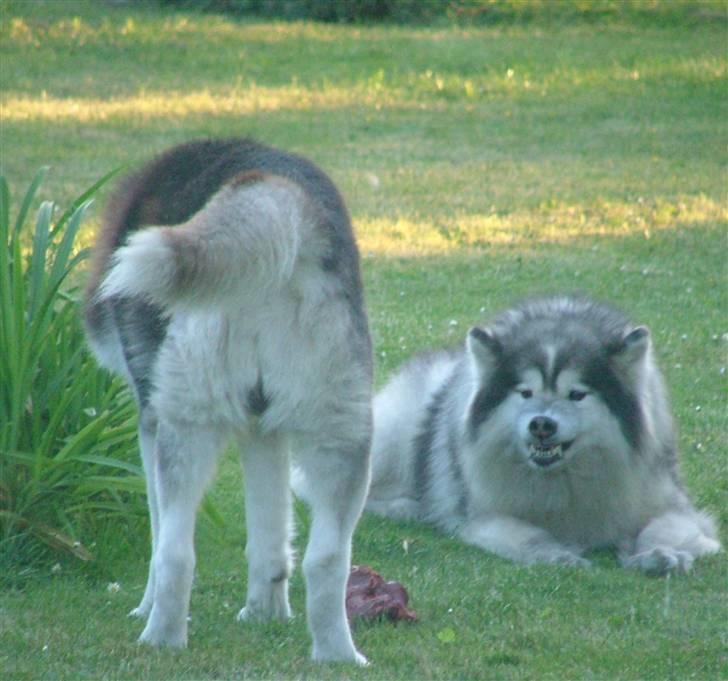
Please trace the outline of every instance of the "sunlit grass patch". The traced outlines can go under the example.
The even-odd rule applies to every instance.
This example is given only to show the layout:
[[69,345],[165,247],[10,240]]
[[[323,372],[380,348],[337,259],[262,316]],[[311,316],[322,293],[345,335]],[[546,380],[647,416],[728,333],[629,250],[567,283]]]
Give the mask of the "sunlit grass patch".
[[238,76],[228,87],[185,90],[160,88],[148,90],[143,89],[125,96],[98,97],[58,96],[43,89],[37,94],[7,94],[0,101],[0,117],[8,122],[40,120],[54,121],[73,120],[81,123],[119,118],[141,118],[181,117],[193,115],[245,115],[281,111],[325,111],[350,107],[413,109],[439,108],[440,104],[452,102],[460,106],[497,100],[531,97],[538,98],[599,87],[605,92],[624,93],[626,89],[638,95],[651,81],[676,79],[708,84],[722,82],[726,76],[726,62],[715,59],[647,63],[632,67],[609,63],[597,69],[554,67],[549,71],[488,64],[475,73],[468,75],[429,69],[418,70],[396,66],[362,74],[353,82],[335,82],[324,78],[315,83],[303,84],[292,78],[288,84],[266,85]]
[[376,90],[337,87],[331,86],[320,89],[305,88],[294,83],[281,87],[268,87],[251,84],[242,89],[219,94],[206,89],[189,92],[142,92],[134,96],[105,99],[93,98],[60,98],[44,95],[36,98],[24,96],[8,98],[0,104],[0,116],[7,121],[24,121],[35,120],[54,121],[73,120],[82,123],[115,119],[144,119],[206,115],[248,115],[286,110],[291,111],[329,110],[357,105],[378,106],[393,102],[394,98]]
[[702,195],[682,197],[676,201],[656,199],[631,202],[600,200],[587,204],[573,204],[561,202],[549,202],[533,209],[522,209],[511,212],[463,213],[438,218],[410,216],[361,218],[356,221],[357,236],[363,252],[380,255],[409,256],[441,255],[464,250],[471,252],[481,247],[518,246],[526,249],[540,243],[558,244],[583,243],[603,238],[637,236],[649,240],[654,233],[669,229],[685,229],[707,223],[728,222],[728,206]]
[[[8,21],[0,27],[0,36],[12,44],[40,47],[45,44],[73,45],[77,46],[105,44],[112,42],[172,41],[199,38],[212,41],[222,41],[232,39],[275,45],[288,41],[300,39],[330,42],[338,39],[341,30],[335,25],[304,22],[256,22],[236,23],[215,15],[193,15],[182,13],[167,15],[151,13],[145,18],[117,13],[110,16],[103,11],[95,17],[65,16],[55,19],[24,16],[9,17]],[[361,35],[361,30],[351,29],[355,37]],[[401,34],[408,29],[398,29]]]

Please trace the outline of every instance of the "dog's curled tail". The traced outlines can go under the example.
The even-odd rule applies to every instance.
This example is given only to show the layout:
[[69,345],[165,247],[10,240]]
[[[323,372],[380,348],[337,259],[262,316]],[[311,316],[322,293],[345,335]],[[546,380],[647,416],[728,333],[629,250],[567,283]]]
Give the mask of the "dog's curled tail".
[[100,288],[100,298],[138,296],[166,308],[178,305],[191,306],[248,295],[259,296],[268,289],[278,287],[290,279],[306,238],[314,229],[315,219],[311,203],[304,192],[296,183],[276,175],[250,172],[237,177],[226,185],[198,212],[186,223],[170,227],[147,227],[133,234],[126,244],[115,251],[111,267]]

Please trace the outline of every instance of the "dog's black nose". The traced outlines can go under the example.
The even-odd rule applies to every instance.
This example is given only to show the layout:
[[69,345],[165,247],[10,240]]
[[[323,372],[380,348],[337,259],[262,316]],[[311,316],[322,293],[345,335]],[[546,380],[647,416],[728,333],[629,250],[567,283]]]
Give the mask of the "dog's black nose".
[[558,429],[558,423],[554,420],[545,416],[538,416],[533,418],[529,424],[529,432],[535,437],[541,440],[544,440],[555,435]]

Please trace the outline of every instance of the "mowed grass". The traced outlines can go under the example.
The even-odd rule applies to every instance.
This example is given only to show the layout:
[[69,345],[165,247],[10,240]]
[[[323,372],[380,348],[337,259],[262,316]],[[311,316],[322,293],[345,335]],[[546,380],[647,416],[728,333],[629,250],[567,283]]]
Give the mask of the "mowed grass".
[[[726,153],[726,24],[710,17],[684,23],[532,24],[476,28],[345,27],[305,23],[237,22],[222,17],[84,2],[5,2],[0,3],[0,163],[14,190],[21,191],[41,164],[53,166],[43,194],[64,204],[112,168],[141,161],[172,144],[198,137],[248,134],[309,156],[330,173],[348,200],[361,246],[379,382],[414,352],[461,341],[469,327],[527,294],[576,289],[616,303],[651,328],[679,422],[684,478],[696,502],[728,526],[726,372],[728,343]],[[354,560],[406,585],[420,620],[415,625],[357,624],[353,634],[371,667],[315,666],[309,663],[302,576],[297,570],[290,589],[297,617],[289,625],[243,625],[233,619],[245,598],[244,523],[238,464],[230,453],[211,495],[227,521],[221,529],[203,518],[198,529],[198,572],[193,594],[189,649],[179,652],[149,650],[134,644],[142,625],[124,616],[141,598],[146,568],[146,529],[131,525],[97,538],[96,552],[106,558],[91,572],[63,562],[0,600],[0,667],[9,678],[634,679],[728,678],[726,628],[728,570],[724,555],[697,562],[693,574],[659,581],[621,570],[611,555],[597,555],[592,571],[546,567],[520,568],[420,526],[364,516],[355,536]],[[305,545],[308,512],[297,505],[299,553]],[[101,213],[99,205],[81,240],[90,244]]]

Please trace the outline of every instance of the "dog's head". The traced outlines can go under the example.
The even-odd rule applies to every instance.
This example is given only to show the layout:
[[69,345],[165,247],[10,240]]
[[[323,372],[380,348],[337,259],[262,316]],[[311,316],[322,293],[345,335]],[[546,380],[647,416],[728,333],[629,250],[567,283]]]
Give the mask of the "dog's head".
[[488,328],[474,328],[468,333],[467,344],[475,385],[468,415],[471,436],[483,440],[489,455],[514,455],[534,469],[546,472],[557,471],[584,452],[605,456],[639,448],[643,429],[643,388],[649,368],[650,336],[646,327],[621,326],[620,330],[595,324],[593,318],[579,316],[574,308],[554,305],[546,315],[515,315]]

